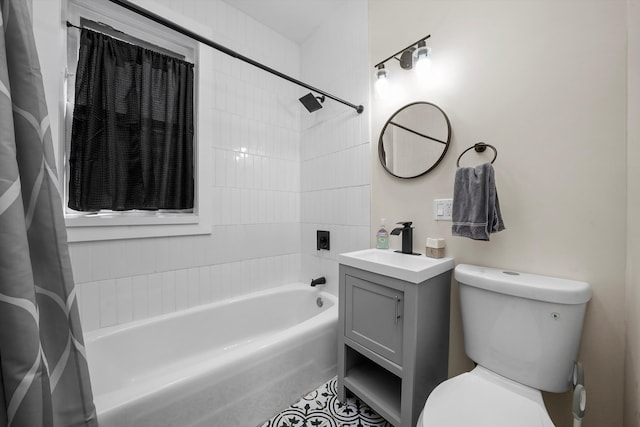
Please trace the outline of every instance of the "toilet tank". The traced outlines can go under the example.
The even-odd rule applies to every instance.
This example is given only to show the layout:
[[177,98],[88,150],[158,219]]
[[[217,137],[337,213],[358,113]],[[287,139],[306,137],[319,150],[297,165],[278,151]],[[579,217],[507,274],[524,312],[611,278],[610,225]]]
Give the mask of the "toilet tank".
[[505,377],[537,389],[553,392],[565,392],[572,384],[573,365],[577,355],[586,305],[592,296],[590,286],[584,282],[461,264],[455,267],[455,278],[459,284],[465,348],[467,355],[478,364]]

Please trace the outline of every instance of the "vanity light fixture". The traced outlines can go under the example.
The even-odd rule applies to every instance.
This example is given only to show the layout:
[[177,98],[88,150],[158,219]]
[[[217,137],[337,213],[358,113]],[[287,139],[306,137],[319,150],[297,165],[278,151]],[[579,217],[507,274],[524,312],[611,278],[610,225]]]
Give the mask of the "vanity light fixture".
[[376,70],[375,74],[376,78],[376,85],[382,78],[387,79],[389,74],[385,67],[385,63],[392,59],[396,59],[399,63],[402,69],[409,70],[415,66],[419,69],[428,62],[431,49],[426,46],[426,40],[431,37],[428,35],[404,48],[375,65]]

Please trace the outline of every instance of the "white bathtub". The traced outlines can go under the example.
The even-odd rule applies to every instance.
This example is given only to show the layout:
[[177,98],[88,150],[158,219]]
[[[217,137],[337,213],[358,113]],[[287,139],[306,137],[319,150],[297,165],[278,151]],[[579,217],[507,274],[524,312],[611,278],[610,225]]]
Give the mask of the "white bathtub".
[[[85,339],[92,386],[100,427],[186,427],[190,426],[223,427],[253,427],[285,408],[309,391],[335,375],[337,359],[337,306],[335,297],[304,284],[294,284],[127,324],[103,329],[86,334]],[[320,295],[324,303],[322,308],[317,307],[316,300]]]

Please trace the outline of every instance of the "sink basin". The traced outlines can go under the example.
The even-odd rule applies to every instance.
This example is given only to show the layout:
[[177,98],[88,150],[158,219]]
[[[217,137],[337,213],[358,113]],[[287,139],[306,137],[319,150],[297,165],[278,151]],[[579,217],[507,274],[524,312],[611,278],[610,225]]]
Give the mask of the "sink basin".
[[437,259],[424,256],[418,256],[398,253],[391,250],[371,249],[340,254],[337,259],[341,264],[406,281],[417,284],[454,268],[454,258],[443,258]]
[[391,250],[371,249],[356,251],[338,255],[338,261],[342,264],[365,270],[417,284],[454,268],[454,258],[443,258],[437,259],[424,256],[420,256],[398,253]]

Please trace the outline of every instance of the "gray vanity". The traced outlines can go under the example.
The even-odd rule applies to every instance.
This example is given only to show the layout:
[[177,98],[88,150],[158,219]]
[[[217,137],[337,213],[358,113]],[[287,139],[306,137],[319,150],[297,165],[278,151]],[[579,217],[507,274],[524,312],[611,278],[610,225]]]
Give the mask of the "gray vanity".
[[339,322],[338,345],[338,396],[340,401],[344,401],[348,391],[354,394],[396,427],[414,427],[429,393],[441,382],[447,379],[448,367],[450,297],[451,272],[454,266],[453,258],[434,259],[397,253],[387,250],[370,249],[339,255]]

